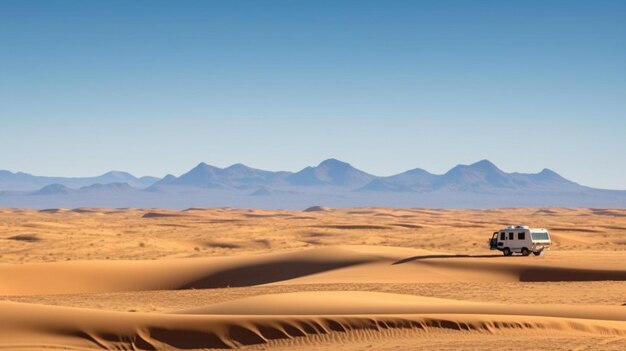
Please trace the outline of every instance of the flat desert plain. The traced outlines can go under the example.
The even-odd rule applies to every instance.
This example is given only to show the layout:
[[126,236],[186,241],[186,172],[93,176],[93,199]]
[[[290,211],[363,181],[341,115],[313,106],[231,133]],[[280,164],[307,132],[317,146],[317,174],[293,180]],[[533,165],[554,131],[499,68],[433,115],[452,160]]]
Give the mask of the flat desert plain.
[[[80,209],[32,210],[0,209],[0,350],[184,350],[222,348],[293,350],[409,350],[413,349],[460,350],[626,350],[626,210],[540,208],[473,210],[446,210],[374,208],[333,209],[315,208],[310,211],[271,211],[222,208],[177,211],[154,209]],[[486,247],[491,233],[511,223],[549,228],[554,246],[546,255],[505,257]]]

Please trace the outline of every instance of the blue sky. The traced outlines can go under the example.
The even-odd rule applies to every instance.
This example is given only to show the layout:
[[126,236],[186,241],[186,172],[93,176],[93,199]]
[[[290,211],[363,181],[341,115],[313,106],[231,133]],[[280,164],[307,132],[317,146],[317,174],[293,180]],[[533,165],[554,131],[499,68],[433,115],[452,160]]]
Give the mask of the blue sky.
[[0,8],[0,169],[50,175],[96,175],[115,168],[139,175],[181,174],[202,161],[222,167],[238,162],[270,170],[297,170],[333,156],[379,176],[420,167],[439,174],[459,163],[471,163],[486,157],[506,171],[538,172],[546,166],[583,185],[626,190],[626,1],[338,1],[52,1],[2,0]]

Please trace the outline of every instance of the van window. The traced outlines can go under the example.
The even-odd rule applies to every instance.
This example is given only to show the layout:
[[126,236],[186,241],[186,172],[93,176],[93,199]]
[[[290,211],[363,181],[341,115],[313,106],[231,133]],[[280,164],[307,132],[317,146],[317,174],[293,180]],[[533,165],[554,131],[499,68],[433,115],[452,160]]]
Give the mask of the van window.
[[546,241],[550,240],[547,232],[531,232],[531,236],[532,240],[541,240]]
[[514,240],[514,233],[512,232],[507,233],[509,234],[509,235],[508,239],[510,240]]
[[525,240],[525,232],[519,232],[518,235],[518,240]]
[[505,232],[501,232],[500,235],[500,240],[505,240]]

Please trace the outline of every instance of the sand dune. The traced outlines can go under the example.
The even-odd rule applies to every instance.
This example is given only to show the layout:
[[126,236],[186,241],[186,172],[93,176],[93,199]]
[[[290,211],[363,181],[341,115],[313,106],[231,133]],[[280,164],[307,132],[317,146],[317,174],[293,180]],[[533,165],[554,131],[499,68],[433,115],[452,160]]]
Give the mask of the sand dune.
[[24,295],[81,293],[156,290],[199,289],[257,285],[286,280],[373,261],[373,257],[359,254],[338,248],[322,248],[303,252],[257,255],[244,255],[233,257],[195,259],[132,261],[78,261],[13,265],[0,265],[0,295]]
[[357,331],[382,332],[393,329],[411,330],[417,333],[428,333],[441,329],[490,334],[511,331],[548,331],[582,335],[586,334],[619,337],[626,336],[626,311],[617,311],[595,306],[582,307],[552,306],[542,308],[475,303],[392,294],[353,292],[309,292],[255,297],[211,306],[201,309],[170,314],[152,314],[109,312],[6,302],[0,303],[3,318],[0,322],[0,348],[21,348],[66,347],[80,349],[129,349],[142,350],[165,349],[230,348],[246,345],[262,344],[281,339],[306,338],[312,335],[346,334]]
[[[626,232],[626,217],[621,209],[498,209],[479,211],[368,208],[350,209],[325,209],[311,212],[196,208],[183,211],[152,209],[107,209],[85,208],[72,210],[0,210],[0,350],[72,349],[77,350],[166,350],[249,347],[314,350],[322,348],[345,350],[376,349],[583,349],[626,350]],[[555,246],[545,256],[506,257],[486,249],[486,240],[494,229],[513,222],[551,228]]]
[[319,248],[294,252],[228,257],[167,260],[107,261],[77,261],[15,265],[0,265],[0,295],[22,295],[92,293],[129,291],[199,289],[251,286],[269,284],[368,283],[377,282],[454,282],[458,281],[477,282],[512,281],[579,281],[626,280],[626,268],[614,266],[609,259],[582,261],[572,260],[553,262],[533,257],[502,257],[498,255],[485,255],[477,256],[444,254],[405,248],[357,246]]
[[369,315],[388,314],[455,314],[474,315],[478,314],[559,317],[585,319],[623,321],[626,327],[626,309],[618,309],[608,306],[578,306],[574,307],[565,305],[518,305],[471,302],[418,296],[384,293],[362,292],[343,292],[315,291],[255,296],[240,300],[217,304],[207,307],[183,311],[180,313],[201,314],[220,314],[249,315],[253,310],[255,314],[270,315],[356,315],[365,314]]

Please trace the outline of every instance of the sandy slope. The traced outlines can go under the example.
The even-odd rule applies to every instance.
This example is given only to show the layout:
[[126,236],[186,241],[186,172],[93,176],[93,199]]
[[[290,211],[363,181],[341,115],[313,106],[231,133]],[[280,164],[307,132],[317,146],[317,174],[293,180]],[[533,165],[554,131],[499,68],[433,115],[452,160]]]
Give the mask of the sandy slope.
[[360,246],[342,247],[328,247],[285,253],[250,255],[240,255],[232,257],[123,261],[78,261],[13,265],[0,265],[0,295],[24,295],[94,293],[128,291],[197,289],[251,286],[266,284],[376,283],[421,283],[519,281],[626,281],[626,266],[615,265],[624,257],[588,257],[584,262],[579,254],[557,260],[538,257],[503,257],[499,255],[472,256],[444,254],[404,248]]
[[[121,209],[35,210],[0,210],[0,336],[0,349],[107,349],[130,350],[265,347],[281,349],[410,349],[415,348],[456,349],[626,349],[626,211],[615,209],[513,209],[474,211],[454,211],[415,209],[351,209],[310,212],[219,209],[179,211]],[[484,249],[488,235],[501,224],[524,222],[550,228],[557,245],[546,256],[504,257]]]
[[191,311],[169,314],[150,314],[109,312],[6,302],[0,303],[3,318],[0,322],[0,348],[31,348],[60,346],[74,348],[136,349],[173,348],[181,349],[202,348],[229,348],[243,345],[264,344],[270,341],[315,335],[344,334],[357,331],[380,331],[399,329],[425,333],[440,329],[492,334],[513,331],[567,333],[573,335],[600,335],[608,337],[626,337],[626,311],[594,306],[516,306],[466,302],[392,294],[355,292],[309,292],[278,295],[266,295],[225,303]]
[[608,306],[579,306],[573,307],[565,305],[527,305],[499,304],[480,302],[473,302],[417,296],[385,293],[359,292],[314,291],[256,296],[239,300],[216,304],[206,307],[182,311],[178,313],[197,314],[219,314],[248,315],[252,313],[266,315],[367,315],[392,314],[472,314],[561,317],[602,320],[626,321],[626,309],[618,309]]

